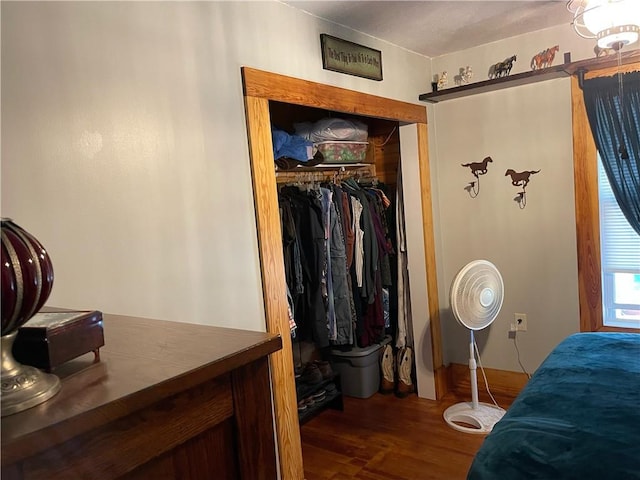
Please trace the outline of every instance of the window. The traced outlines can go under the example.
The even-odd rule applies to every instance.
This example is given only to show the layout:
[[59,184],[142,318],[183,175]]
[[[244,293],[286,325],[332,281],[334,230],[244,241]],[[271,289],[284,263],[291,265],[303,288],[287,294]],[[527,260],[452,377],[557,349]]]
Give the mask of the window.
[[598,190],[600,218],[600,242],[602,281],[603,325],[611,327],[634,328],[640,328],[640,237],[631,227],[621,211],[612,191],[601,161],[598,158]]
[[[598,213],[601,209],[604,222],[614,221],[616,216],[605,210],[609,208],[606,201],[601,201],[599,193],[598,169],[600,164],[586,113],[583,94],[575,74],[571,80],[575,198],[579,304],[580,308],[580,331],[619,331],[640,332],[639,306],[640,270],[638,243],[635,244],[635,261],[632,257],[634,245],[616,250],[617,244],[610,241],[617,229],[605,225],[601,228]],[[640,62],[633,61],[622,66],[587,72],[586,78],[614,75],[618,72],[640,71]],[[615,262],[623,257],[627,258],[623,266]],[[617,205],[611,194],[611,200]],[[601,257],[601,245],[604,253]],[[634,234],[637,242],[638,236]]]

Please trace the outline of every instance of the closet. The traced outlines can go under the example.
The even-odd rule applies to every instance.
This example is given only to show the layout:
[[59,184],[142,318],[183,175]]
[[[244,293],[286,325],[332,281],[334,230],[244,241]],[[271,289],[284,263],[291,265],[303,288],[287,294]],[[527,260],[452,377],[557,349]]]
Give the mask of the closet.
[[[293,133],[296,128],[308,128],[315,133],[317,141],[329,140],[338,135],[350,135],[359,154],[356,158],[351,157],[352,150],[331,144],[336,150],[350,157],[351,163],[331,163],[331,158],[316,166],[291,165],[286,161],[276,161],[276,176],[282,231],[287,289],[291,318],[295,376],[299,418],[301,424],[327,407],[342,408],[341,393],[367,399],[379,389],[378,360],[382,343],[389,343],[397,332],[398,302],[396,223],[396,177],[400,153],[398,122],[350,116],[320,109],[296,107],[278,102],[270,102],[270,117],[276,136],[274,150],[302,137],[286,137],[283,132]],[[376,152],[380,162],[381,175],[377,176]]]
[[388,185],[395,186],[397,169],[401,154],[411,168],[411,182],[417,186],[410,201],[405,200],[414,228],[419,228],[418,250],[424,250],[424,256],[415,255],[422,263],[415,265],[416,276],[424,275],[423,288],[412,289],[412,296],[424,303],[420,316],[420,325],[416,332],[416,365],[418,369],[418,389],[421,383],[421,373],[435,385],[435,396],[440,397],[447,392],[440,343],[439,309],[435,267],[427,138],[426,109],[420,106],[252,69],[242,68],[257,227],[267,331],[282,334],[283,350],[271,356],[272,384],[281,475],[285,479],[304,478],[298,424],[297,403],[293,367],[293,350],[290,335],[277,185],[278,180],[274,165],[270,128],[272,121],[285,128],[295,121],[312,121],[333,115],[355,116],[368,125],[370,147],[368,157],[377,178]]

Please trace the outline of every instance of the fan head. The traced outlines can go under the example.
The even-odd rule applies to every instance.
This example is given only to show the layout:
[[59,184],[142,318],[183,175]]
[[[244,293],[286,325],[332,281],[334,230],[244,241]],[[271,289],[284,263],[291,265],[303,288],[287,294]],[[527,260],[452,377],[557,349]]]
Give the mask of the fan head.
[[475,260],[464,266],[455,277],[450,292],[450,302],[453,313],[457,321],[466,328],[473,330],[480,330],[491,324],[497,316],[501,308],[503,302],[504,286],[502,278],[497,268],[490,262],[486,260]]

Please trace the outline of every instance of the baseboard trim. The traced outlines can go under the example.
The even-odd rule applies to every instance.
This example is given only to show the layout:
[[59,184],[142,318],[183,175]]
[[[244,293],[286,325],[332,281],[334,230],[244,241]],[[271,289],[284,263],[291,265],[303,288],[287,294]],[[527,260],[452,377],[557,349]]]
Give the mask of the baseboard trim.
[[[521,391],[528,381],[527,375],[521,372],[517,372],[495,369],[484,367],[484,369],[490,389],[494,393],[514,397]],[[470,391],[470,374],[469,365],[453,363],[447,366],[450,389],[457,392],[466,393]],[[479,366],[477,372],[479,390],[484,390],[484,383]]]
[[434,378],[436,386],[436,399],[440,400],[450,392],[452,388],[450,377],[450,371],[448,366],[441,366],[435,370],[434,374]]

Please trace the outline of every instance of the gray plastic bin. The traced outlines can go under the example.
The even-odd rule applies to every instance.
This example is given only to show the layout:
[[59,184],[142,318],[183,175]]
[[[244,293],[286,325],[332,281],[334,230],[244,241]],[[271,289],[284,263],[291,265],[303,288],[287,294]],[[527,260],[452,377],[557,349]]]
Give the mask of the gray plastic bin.
[[390,337],[388,337],[380,343],[374,344],[368,347],[362,348],[355,347],[349,351],[341,351],[337,349],[331,349],[332,365],[333,369],[341,375],[341,388],[344,395],[360,398],[369,398],[378,391],[380,383],[380,370],[379,357],[382,346],[390,342]]

